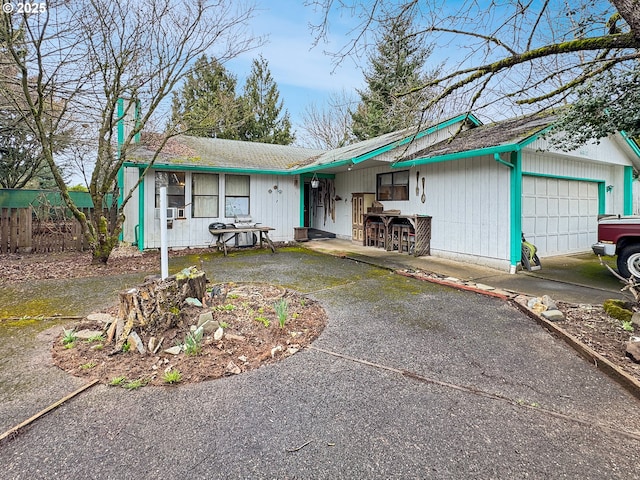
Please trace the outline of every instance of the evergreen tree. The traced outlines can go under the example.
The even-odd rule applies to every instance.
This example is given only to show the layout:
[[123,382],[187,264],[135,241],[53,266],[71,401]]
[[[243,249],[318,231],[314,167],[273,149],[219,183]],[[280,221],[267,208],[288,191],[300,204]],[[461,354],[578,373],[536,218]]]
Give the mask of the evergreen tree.
[[[398,17],[391,18],[382,24],[382,33],[377,40],[375,52],[369,56],[369,70],[364,73],[367,86],[365,90],[358,90],[360,102],[355,112],[351,113],[353,121],[352,127],[354,136],[360,141],[414,125],[418,122],[427,99],[428,91],[419,88],[428,79],[424,72],[425,60],[432,50],[422,46],[419,38],[413,30],[413,16],[408,13]],[[411,94],[412,88],[417,90]],[[432,73],[428,77],[436,75]]]
[[243,124],[240,129],[240,139],[248,141],[287,145],[293,143],[295,136],[291,129],[291,124],[288,111],[283,111],[283,102],[279,97],[279,91],[268,67],[268,62],[262,57],[253,61],[252,69],[244,88],[244,93],[240,100],[243,114]]
[[236,78],[226,70],[224,66],[215,59],[209,59],[204,55],[197,60],[193,69],[186,77],[181,90],[173,95],[171,123],[190,135],[231,139],[239,139],[238,129],[240,122],[240,112],[238,103],[235,96]]

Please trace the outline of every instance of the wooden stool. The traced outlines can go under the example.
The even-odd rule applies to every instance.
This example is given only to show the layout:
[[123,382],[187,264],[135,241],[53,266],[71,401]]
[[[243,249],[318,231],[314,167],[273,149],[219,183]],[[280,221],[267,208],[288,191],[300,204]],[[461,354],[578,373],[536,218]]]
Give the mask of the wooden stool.
[[368,222],[366,228],[366,239],[365,246],[377,246],[379,231],[379,222]]
[[392,225],[391,246],[391,250],[396,250],[401,251],[401,238],[403,226],[398,224],[399,225]]
[[412,234],[412,228],[408,225],[403,225],[401,230],[400,241],[398,250],[401,252],[410,252],[410,237]]

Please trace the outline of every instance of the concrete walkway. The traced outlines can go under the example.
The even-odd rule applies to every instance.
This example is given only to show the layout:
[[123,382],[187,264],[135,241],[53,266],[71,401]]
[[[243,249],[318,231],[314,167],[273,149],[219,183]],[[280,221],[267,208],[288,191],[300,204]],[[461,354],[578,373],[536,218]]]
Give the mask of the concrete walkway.
[[[276,283],[304,292],[321,302],[329,315],[329,324],[313,346],[281,362],[242,375],[176,388],[145,388],[133,392],[102,386],[93,387],[44,417],[0,447],[1,478],[125,478],[210,479],[214,478],[317,479],[407,478],[472,479],[532,478],[639,479],[636,453],[640,447],[640,402],[515,308],[504,301],[396,275],[365,263],[311,252],[284,249],[276,254],[241,253],[204,259],[204,270],[215,281],[254,281]],[[72,391],[82,382],[44,364],[41,357],[29,365],[34,382],[0,405],[1,422],[18,409],[39,411],[49,391],[50,403],[58,399],[60,390]],[[10,418],[9,425],[16,424],[24,418]]]

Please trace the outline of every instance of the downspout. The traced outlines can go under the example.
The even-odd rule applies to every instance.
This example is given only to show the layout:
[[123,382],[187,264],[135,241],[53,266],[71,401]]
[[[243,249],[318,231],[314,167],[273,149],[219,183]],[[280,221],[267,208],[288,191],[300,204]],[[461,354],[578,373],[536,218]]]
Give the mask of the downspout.
[[511,237],[510,246],[510,273],[515,275],[518,263],[521,259],[522,253],[522,174],[521,151],[518,150],[511,153],[511,162],[513,166],[511,174],[511,186],[510,190],[511,198],[510,204],[511,222],[511,226],[510,233]]
[[494,153],[494,158],[497,162],[510,168],[511,169],[510,180],[510,222],[511,226],[510,233],[510,274],[515,274],[517,269],[517,264],[521,258],[521,212],[522,204],[521,200],[522,196],[522,171],[520,157],[520,150],[511,152],[511,163],[503,160],[498,153]]
[[623,215],[633,215],[633,193],[632,195],[633,187],[633,166],[625,166],[624,169],[623,205]]

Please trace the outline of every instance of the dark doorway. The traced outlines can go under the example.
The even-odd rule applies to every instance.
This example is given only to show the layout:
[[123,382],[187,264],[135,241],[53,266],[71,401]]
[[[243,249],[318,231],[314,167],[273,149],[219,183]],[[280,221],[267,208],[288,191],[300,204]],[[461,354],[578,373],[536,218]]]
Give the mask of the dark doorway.
[[304,202],[303,209],[303,223],[304,221],[303,227],[309,227],[310,225],[310,183],[304,183],[304,189],[303,193],[304,197],[303,204]]

